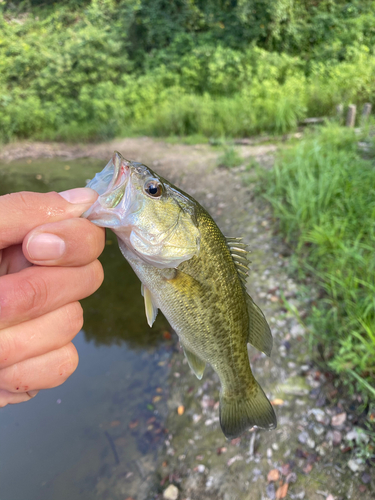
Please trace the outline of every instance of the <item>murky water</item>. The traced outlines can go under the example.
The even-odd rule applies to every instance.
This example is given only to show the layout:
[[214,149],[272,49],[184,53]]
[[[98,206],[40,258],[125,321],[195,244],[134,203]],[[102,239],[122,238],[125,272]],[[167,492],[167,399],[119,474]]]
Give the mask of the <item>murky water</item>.
[[[101,257],[105,272],[105,281],[100,290],[82,303],[85,311],[85,325],[74,341],[80,356],[80,363],[74,375],[61,387],[41,392],[31,402],[0,408],[0,500],[19,500],[117,498],[117,493],[125,498],[135,494],[152,470],[159,444],[163,441],[166,406],[168,363],[174,343],[165,339],[168,324],[160,313],[152,329],[146,323],[139,281],[121,255],[112,234],[108,234],[106,248]],[[0,165],[0,194],[23,190],[44,192],[54,190],[59,191],[84,185],[86,180],[103,167],[102,162],[89,160],[70,161],[48,160],[29,161]],[[121,475],[122,492],[111,493],[111,481],[117,483]]]

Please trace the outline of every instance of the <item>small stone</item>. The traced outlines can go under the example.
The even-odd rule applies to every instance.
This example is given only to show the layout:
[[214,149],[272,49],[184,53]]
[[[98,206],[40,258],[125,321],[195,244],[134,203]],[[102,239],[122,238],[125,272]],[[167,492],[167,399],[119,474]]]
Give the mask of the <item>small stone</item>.
[[294,493],[292,498],[299,500],[303,500],[305,497],[305,492],[306,491],[302,490],[298,493]]
[[325,421],[326,416],[324,411],[318,408],[314,408],[309,411],[309,414],[313,414],[317,422],[322,423],[326,422]]
[[363,470],[364,466],[362,460],[360,459],[352,459],[348,461],[348,466],[353,472],[357,472],[361,470]]
[[280,477],[280,473],[278,469],[273,469],[269,471],[267,477],[268,482],[277,481]]
[[184,406],[183,405],[179,405],[181,406],[178,406],[177,411],[178,415],[181,415],[179,416],[183,415],[183,414],[185,410]]
[[366,444],[369,440],[369,436],[365,433],[365,431],[358,427],[353,427],[353,429],[346,434],[345,438],[348,442],[353,440],[358,444],[362,442]]
[[371,475],[367,473],[364,473],[361,478],[362,482],[365,484],[366,484],[370,483],[371,479]]
[[334,446],[338,446],[341,443],[342,439],[342,435],[340,431],[335,430],[332,434],[332,443]]
[[320,445],[316,447],[317,454],[318,452],[320,456],[324,456],[326,453],[325,447],[322,445]]
[[196,468],[197,472],[202,473],[204,473],[206,469],[206,468],[203,464],[199,464]]
[[301,444],[305,444],[309,438],[309,436],[307,432],[303,431],[298,436],[298,440]]
[[193,414],[193,421],[194,423],[198,423],[201,420],[202,416],[202,415],[197,414]]
[[277,443],[272,443],[272,444],[271,446],[274,451],[278,451],[279,449],[279,447]]
[[331,425],[334,426],[341,426],[346,420],[347,416],[346,412],[343,412],[339,414],[333,416],[331,420]]
[[286,478],[286,482],[289,483],[295,483],[297,480],[297,476],[295,472],[292,472],[288,474]]
[[280,354],[282,357],[286,357],[287,353],[287,350],[285,346],[284,345],[280,345],[279,350]]
[[282,485],[277,489],[275,497],[276,497],[276,500],[280,500],[286,497],[288,490],[288,483],[285,483]]
[[229,459],[227,463],[228,468],[229,467],[235,462],[241,460],[243,460],[243,456],[241,455],[235,455],[235,456]]
[[275,487],[273,482],[272,482],[268,484],[266,488],[266,494],[268,499],[271,500],[275,500],[276,497],[275,492]]
[[315,425],[313,426],[313,430],[315,434],[315,435],[319,436],[323,434],[325,430],[324,426],[320,425]]
[[172,485],[169,485],[163,493],[163,498],[166,500],[177,500],[179,495],[179,491],[177,487],[176,486],[171,484]]
[[314,447],[315,449],[315,441],[311,438],[309,437],[306,442],[309,447],[313,449]]

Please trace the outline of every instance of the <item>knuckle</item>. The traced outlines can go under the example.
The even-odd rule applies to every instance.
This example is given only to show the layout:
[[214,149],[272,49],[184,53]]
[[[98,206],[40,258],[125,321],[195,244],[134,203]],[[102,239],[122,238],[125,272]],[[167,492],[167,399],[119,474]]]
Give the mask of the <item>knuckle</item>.
[[37,308],[42,308],[46,303],[48,299],[48,288],[47,284],[43,278],[34,276],[33,278],[27,277],[23,278],[18,286],[17,295],[22,303],[24,308],[31,310]]
[[71,343],[61,349],[63,350],[62,355],[63,360],[60,369],[60,376],[65,380],[71,375],[73,374],[77,367],[79,359],[78,354],[76,349],[72,343]]
[[89,294],[94,293],[101,285],[104,279],[104,273],[103,268],[101,264],[97,259],[87,266],[86,265],[87,275],[87,289]]
[[22,374],[20,369],[18,363],[14,363],[14,364],[2,370],[1,371],[3,376],[1,377],[3,385],[9,391],[16,393],[23,392],[19,389],[22,385]]
[[4,331],[0,332],[0,367],[6,364],[12,356],[15,351],[15,346],[14,337],[6,332],[7,331]]
[[101,264],[98,260],[95,260],[93,264],[94,264],[95,280],[95,289],[98,289],[101,285],[103,283],[104,277],[104,272],[103,268]]
[[83,326],[83,310],[81,305],[78,301],[73,303],[69,304],[65,307],[65,321],[67,326],[68,332],[72,332],[75,334],[81,330]]

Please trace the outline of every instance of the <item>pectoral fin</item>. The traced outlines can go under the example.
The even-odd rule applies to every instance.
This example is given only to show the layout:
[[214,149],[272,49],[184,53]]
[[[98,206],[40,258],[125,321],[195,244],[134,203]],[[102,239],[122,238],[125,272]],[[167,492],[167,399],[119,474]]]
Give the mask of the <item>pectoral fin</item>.
[[268,356],[270,356],[273,344],[273,340],[271,332],[268,324],[265,317],[259,307],[255,304],[250,296],[246,292],[246,298],[248,307],[249,321],[249,325],[248,342],[256,348]]
[[205,369],[206,363],[193,353],[187,349],[183,346],[182,346],[189,365],[192,370],[198,379],[201,380]]
[[158,308],[154,305],[151,293],[147,287],[142,284],[141,287],[141,292],[144,298],[146,317],[149,325],[151,328],[156,318],[158,312]]

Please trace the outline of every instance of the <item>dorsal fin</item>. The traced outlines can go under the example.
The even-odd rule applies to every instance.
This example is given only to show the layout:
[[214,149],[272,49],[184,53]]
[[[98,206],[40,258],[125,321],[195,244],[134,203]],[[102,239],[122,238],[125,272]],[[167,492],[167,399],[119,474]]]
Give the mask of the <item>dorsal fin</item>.
[[246,244],[242,243],[242,238],[232,238],[230,237],[225,239],[228,246],[235,265],[241,281],[243,285],[246,285],[247,278],[249,273],[249,266],[250,260],[248,259],[249,253],[248,249]]
[[268,324],[262,312],[249,295],[246,290],[246,282],[248,277],[250,260],[248,258],[250,252],[247,250],[247,245],[243,243],[241,238],[226,238],[229,249],[242,284],[247,304],[249,319],[249,325],[248,342],[256,348],[270,357],[273,343],[272,335]]

